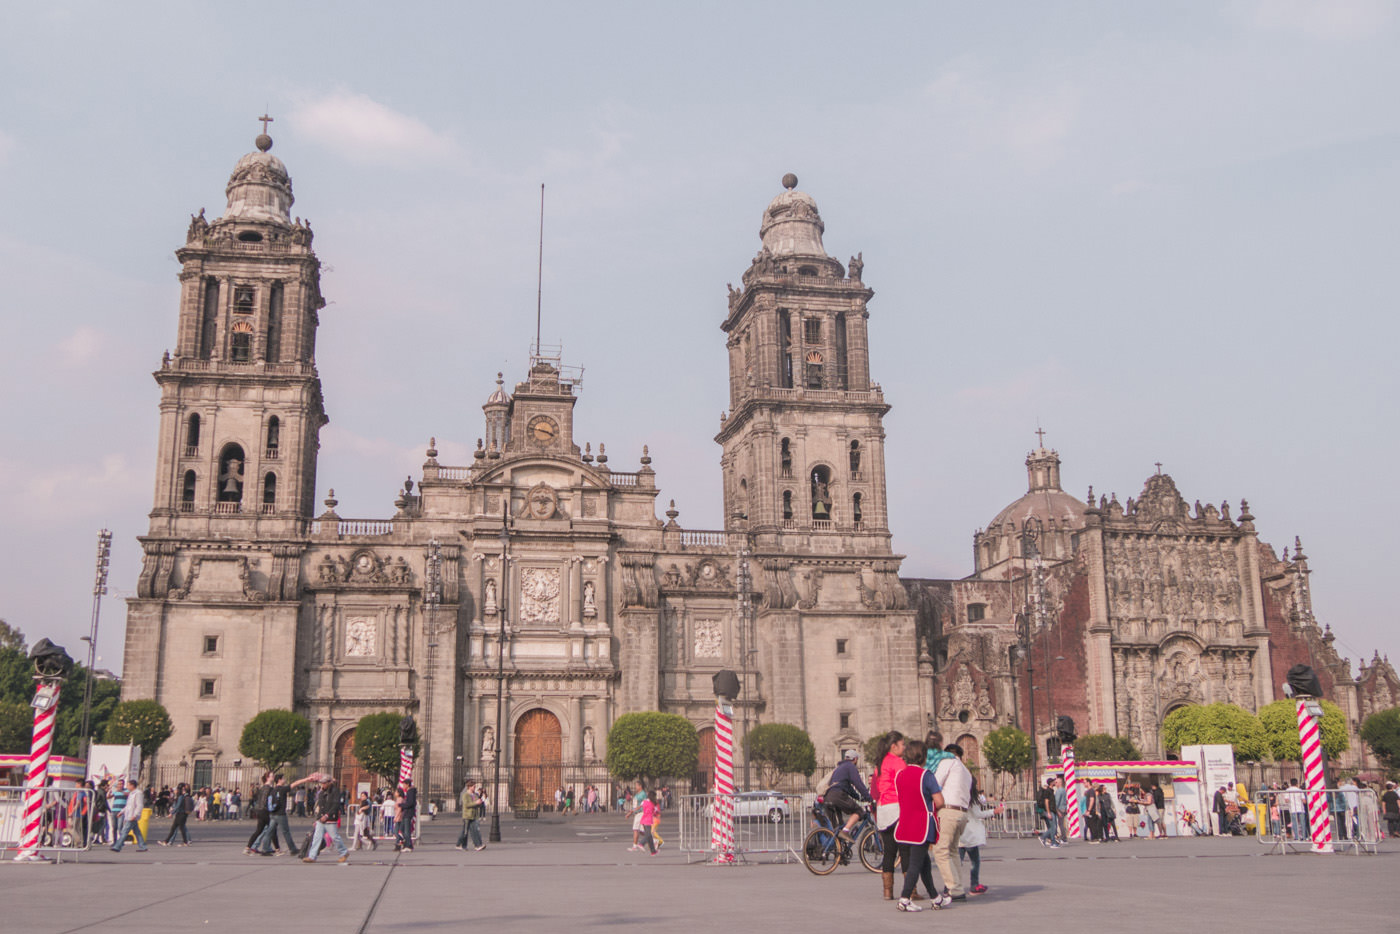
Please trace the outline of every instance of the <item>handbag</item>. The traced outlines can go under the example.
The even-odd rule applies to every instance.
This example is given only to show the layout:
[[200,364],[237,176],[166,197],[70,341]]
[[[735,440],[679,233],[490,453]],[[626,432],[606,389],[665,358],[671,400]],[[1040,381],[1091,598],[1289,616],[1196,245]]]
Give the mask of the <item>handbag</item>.
[[876,828],[882,831],[890,829],[897,822],[899,815],[899,803],[897,801],[878,805],[876,811]]

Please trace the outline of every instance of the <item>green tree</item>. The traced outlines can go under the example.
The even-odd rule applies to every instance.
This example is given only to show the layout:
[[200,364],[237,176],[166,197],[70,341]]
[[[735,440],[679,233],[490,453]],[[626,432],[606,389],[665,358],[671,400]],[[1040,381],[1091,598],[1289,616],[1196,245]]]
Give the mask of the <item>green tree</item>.
[[1360,734],[1362,739],[1390,773],[1400,770],[1400,706],[1373,713],[1362,722]]
[[0,619],[0,649],[17,649],[23,654],[27,654],[27,643],[23,632],[17,628],[10,625],[5,619]]
[[241,735],[238,748],[242,755],[255,761],[265,770],[276,772],[286,765],[304,757],[310,749],[311,739],[311,725],[305,716],[283,709],[271,709],[262,711],[246,724]]
[[[1258,718],[1262,726],[1267,751],[1275,761],[1299,761],[1301,754],[1295,701],[1286,699],[1276,701],[1261,708]],[[1339,706],[1328,700],[1320,700],[1323,711],[1320,727],[1322,745],[1327,757],[1332,758],[1339,756],[1349,745],[1345,714]]]
[[1129,738],[1100,733],[1081,736],[1074,743],[1075,758],[1080,761],[1142,761],[1142,754]]
[[[392,783],[398,779],[400,765],[400,725],[404,714],[387,711],[368,715],[361,718],[356,727],[353,743],[355,756],[359,762],[372,772]],[[416,756],[420,750],[421,743],[415,742],[411,747]]]
[[613,775],[626,781],[641,779],[654,784],[658,779],[688,777],[694,773],[698,759],[699,741],[694,726],[682,716],[657,712],[640,712],[622,715],[613,724],[607,738],[606,764]]
[[0,754],[29,754],[31,746],[33,717],[33,711],[27,703],[10,700],[0,700]]
[[143,758],[151,758],[173,732],[172,721],[166,709],[153,699],[123,701],[117,704],[106,724],[103,736],[106,743],[140,745]]
[[759,767],[761,781],[770,788],[782,774],[800,774],[809,777],[816,769],[815,747],[807,733],[795,725],[779,723],[770,723],[758,726],[751,730],[746,737],[746,750],[750,761]]
[[1007,725],[989,733],[983,742],[982,750],[990,769],[1000,777],[1004,793],[1005,777],[1019,775],[1031,766],[1032,758],[1032,740],[1028,734],[1012,725]]
[[1241,707],[1226,703],[1215,703],[1208,705],[1192,705],[1180,708],[1168,714],[1163,723],[1162,733],[1165,749],[1175,752],[1183,745],[1208,744],[1228,744],[1233,747],[1236,758],[1245,761],[1261,761],[1269,753],[1264,731],[1258,717]]

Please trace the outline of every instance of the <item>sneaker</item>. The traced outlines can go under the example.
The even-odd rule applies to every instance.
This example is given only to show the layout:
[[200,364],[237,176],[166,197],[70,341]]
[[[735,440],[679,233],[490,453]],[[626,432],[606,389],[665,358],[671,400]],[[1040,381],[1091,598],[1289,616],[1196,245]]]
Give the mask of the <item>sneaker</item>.
[[900,898],[897,903],[897,910],[904,912],[915,912],[922,911],[923,907],[908,898]]
[[157,841],[158,845],[165,847],[166,847],[170,846],[169,842],[165,841]]
[[969,890],[971,894],[985,894],[988,890],[987,886],[983,884],[979,884],[974,886]]
[[933,899],[932,907],[936,910],[947,908],[952,904],[953,898],[945,893]]
[[480,851],[484,850],[486,847],[483,843],[483,845],[475,847],[475,851]]
[[337,862],[343,864],[348,863],[348,854],[338,858]]
[[[955,901],[963,901],[967,900],[967,894],[965,893],[957,895],[949,895],[946,893],[939,898]],[[938,899],[934,900],[938,902]]]
[[310,857],[303,857],[302,860],[305,863],[314,863],[316,860]]
[[464,847],[460,845],[456,845],[455,844],[454,849],[458,851],[463,851]]

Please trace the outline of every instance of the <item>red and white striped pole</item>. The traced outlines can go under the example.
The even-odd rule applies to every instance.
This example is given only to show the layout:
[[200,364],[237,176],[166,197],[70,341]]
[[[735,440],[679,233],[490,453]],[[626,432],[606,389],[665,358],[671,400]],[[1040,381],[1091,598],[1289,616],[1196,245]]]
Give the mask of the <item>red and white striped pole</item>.
[[42,859],[38,854],[45,791],[61,682],[45,680],[39,684],[35,699],[35,713],[30,758],[26,776],[22,815],[20,847],[14,861],[34,861]]
[[411,782],[414,765],[414,754],[412,748],[408,746],[402,746],[399,777],[399,787],[406,787]]
[[734,809],[733,758],[733,709],[724,699],[720,697],[717,701],[715,720],[715,788],[712,824],[712,846],[716,854],[713,861],[717,863],[734,863],[733,825]]
[[1076,771],[1074,750],[1072,745],[1067,744],[1062,746],[1061,754],[1064,778],[1066,786],[1067,832],[1069,841],[1081,839],[1082,832],[1080,806],[1080,790]]
[[1308,796],[1308,813],[1312,842],[1311,851],[1315,853],[1333,853],[1333,849],[1327,802],[1325,773],[1319,723],[1308,710],[1309,700],[1299,699],[1296,703],[1302,761]]

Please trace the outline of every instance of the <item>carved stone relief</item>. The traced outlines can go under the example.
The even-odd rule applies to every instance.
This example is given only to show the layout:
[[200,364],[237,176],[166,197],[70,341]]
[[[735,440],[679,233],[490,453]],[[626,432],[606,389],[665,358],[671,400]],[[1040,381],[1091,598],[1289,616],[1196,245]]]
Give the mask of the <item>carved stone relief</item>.
[[521,572],[521,601],[520,620],[527,625],[556,625],[560,620],[560,570],[556,568],[524,568]]
[[377,630],[376,621],[370,617],[350,617],[346,619],[345,634],[345,656],[358,658],[371,657],[376,654]]
[[694,659],[717,659],[722,658],[722,651],[723,639],[720,621],[713,619],[702,619],[695,622],[692,652]]

